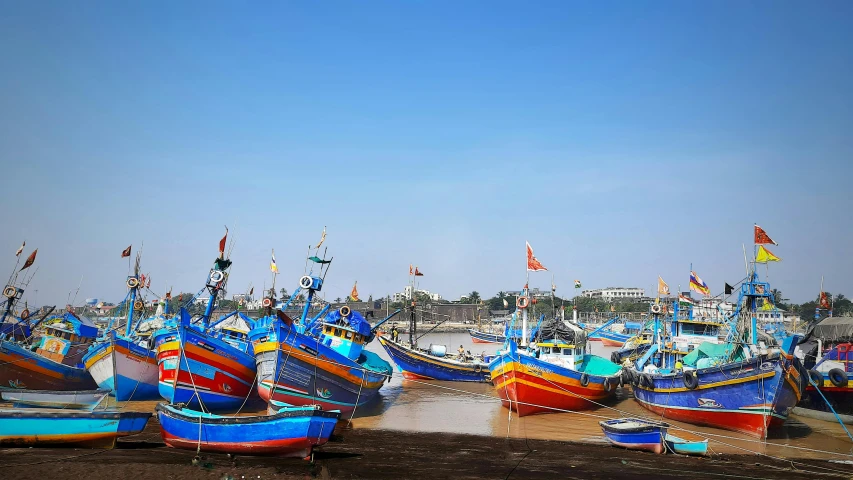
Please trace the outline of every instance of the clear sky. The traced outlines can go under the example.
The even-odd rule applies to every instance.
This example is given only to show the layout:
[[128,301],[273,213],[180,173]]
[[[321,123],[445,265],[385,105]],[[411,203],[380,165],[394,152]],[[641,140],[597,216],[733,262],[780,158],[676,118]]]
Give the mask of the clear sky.
[[690,264],[715,292],[744,276],[742,243],[750,249],[753,222],[762,226],[780,245],[771,249],[784,260],[770,267],[770,282],[796,303],[816,297],[823,274],[826,290],[853,296],[851,243],[853,202],[853,2],[724,1],[706,2],[594,2],[354,1],[310,2],[0,2],[0,198],[4,220],[0,240],[0,272],[11,272],[20,241],[39,248],[38,271],[26,297],[36,303],[63,303],[83,276],[77,303],[90,296],[118,302],[123,296],[127,262],[119,254],[129,244],[144,245],[143,270],[151,273],[153,290],[199,291],[227,223],[235,240],[230,294],[269,283],[268,256],[274,247],[281,274],[277,283],[292,290],[302,273],[306,249],[327,225],[329,254],[335,257],[326,285],[327,297],[345,296],[356,279],[363,298],[402,290],[411,262],[425,272],[421,286],[451,299],[475,289],[485,296],[524,285],[524,240],[530,241],[549,273],[532,274],[531,286],[547,287],[554,273],[559,294],[572,295],[574,278],[586,287],[639,286],[651,291],[660,273],[673,289],[687,286]]

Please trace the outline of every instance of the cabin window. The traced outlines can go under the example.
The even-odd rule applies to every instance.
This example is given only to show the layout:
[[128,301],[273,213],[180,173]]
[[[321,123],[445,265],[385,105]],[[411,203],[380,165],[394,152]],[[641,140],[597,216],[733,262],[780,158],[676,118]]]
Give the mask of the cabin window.
[[549,354],[550,352],[550,347],[542,347],[542,353],[545,354]]
[[345,331],[345,338],[348,339],[352,339],[353,337],[353,332],[349,331]]
[[563,355],[568,355],[572,354],[572,350],[569,348],[564,348],[562,351]]
[[334,333],[334,335],[340,337],[341,335],[341,330],[339,328],[335,328]]

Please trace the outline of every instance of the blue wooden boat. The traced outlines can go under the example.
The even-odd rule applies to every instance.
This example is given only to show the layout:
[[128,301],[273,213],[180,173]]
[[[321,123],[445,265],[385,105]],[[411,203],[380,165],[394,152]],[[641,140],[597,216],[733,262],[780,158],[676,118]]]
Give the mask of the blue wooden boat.
[[113,448],[117,438],[139,433],[144,429],[151,414],[146,412],[117,411],[111,410],[97,411],[34,408],[32,409],[0,409],[0,445],[22,447],[63,445],[96,448]]
[[708,447],[708,441],[707,439],[700,441],[690,441],[667,433],[665,436],[665,443],[668,450],[672,452],[685,455],[702,456],[707,455]]
[[621,418],[612,420],[606,420],[599,423],[608,441],[615,445],[629,449],[650,451],[659,454],[664,453],[664,439],[666,435],[668,424],[660,422],[654,422],[636,418]]
[[138,335],[137,329],[143,319],[142,310],[144,303],[137,299],[138,290],[146,286],[141,284],[145,279],[139,275],[139,254],[137,254],[134,274],[126,279],[128,293],[117,309],[127,308],[125,327],[123,333],[112,328],[112,321],[107,332],[92,345],[83,359],[86,368],[100,387],[110,389],[117,401],[138,400],[151,400],[159,398],[158,383],[158,367],[156,355],[149,338]]
[[[677,301],[673,303],[673,317],[664,319],[655,314],[653,333],[655,340],[649,350],[636,362],[635,369],[629,372],[636,401],[645,408],[668,419],[742,432],[763,439],[771,425],[781,425],[801,397],[805,383],[801,372],[794,363],[793,351],[799,337],[795,335],[781,346],[765,347],[759,344],[756,313],[757,302],[772,295],[770,285],[760,280],[755,269],[742,285],[736,310],[727,320],[728,325],[709,319],[694,319],[691,308],[686,316],[682,314]],[[695,345],[692,339],[697,331],[709,332],[711,339]],[[728,336],[722,343],[717,339],[718,331],[728,331]],[[664,330],[663,321],[670,322]],[[675,368],[678,362],[684,368]]]
[[15,408],[25,408],[29,407],[92,410],[111,392],[107,389],[79,391],[61,391],[0,388],[0,398],[8,402],[12,402]]
[[487,362],[478,358],[461,358],[457,355],[450,356],[446,354],[446,348],[442,345],[431,345],[429,350],[413,348],[385,337],[379,337],[380,343],[406,379],[424,379],[450,381],[480,382],[489,383],[491,379]]
[[254,455],[261,454],[274,454],[283,456],[304,458],[310,456],[314,447],[325,444],[332,434],[340,415],[340,411],[325,411],[313,406],[283,408],[276,413],[266,416],[223,416],[191,410],[180,406],[161,403],[156,408],[163,440],[169,447],[210,452]]

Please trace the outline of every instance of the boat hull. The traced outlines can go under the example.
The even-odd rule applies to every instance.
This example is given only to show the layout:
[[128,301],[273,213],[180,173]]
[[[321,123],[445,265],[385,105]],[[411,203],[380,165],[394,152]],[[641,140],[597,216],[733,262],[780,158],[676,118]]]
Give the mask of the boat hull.
[[651,375],[654,386],[650,387],[635,381],[634,394],[636,401],[645,408],[665,418],[740,432],[759,438],[766,438],[768,427],[783,423],[790,411],[799,400],[801,380],[798,372],[791,364],[791,358],[783,355],[773,359],[754,360],[696,370],[699,385],[694,389],[686,388],[682,374],[670,375]]
[[651,427],[641,431],[620,432],[608,428],[605,422],[601,422],[603,432],[607,440],[612,444],[627,449],[649,451],[657,454],[661,454],[665,452],[664,442],[663,439],[666,433],[666,427]]
[[[343,414],[351,413],[359,406],[368,402],[376,395],[386,379],[390,379],[391,367],[385,361],[383,371],[374,371],[320,343],[317,339],[297,332],[293,329],[277,324],[273,331],[254,341],[254,349],[259,379],[258,384],[258,394],[274,408],[291,406],[318,405],[325,410],[340,410]],[[370,352],[363,351],[362,355],[376,356]]]
[[432,356],[422,352],[412,350],[383,337],[379,337],[380,343],[402,373],[404,378],[470,382],[491,382],[488,366],[481,363],[464,363]]
[[159,374],[156,356],[156,352],[142,347],[122,337],[111,335],[107,341],[99,342],[92,346],[84,359],[84,364],[100,388],[111,389],[111,393],[118,401],[139,400],[151,400],[159,398],[158,381]]
[[19,409],[15,410],[0,410],[0,445],[21,447],[62,445],[95,448],[113,448],[118,437],[136,434],[143,430],[151,414],[138,412],[94,411],[42,409]]
[[155,341],[157,348],[158,374],[158,388],[160,396],[172,403],[181,403],[195,407],[199,405],[199,399],[206,409],[216,411],[234,409],[243,404],[251,393],[255,382],[255,362],[253,357],[225,342],[183,325],[173,328],[156,332]]
[[585,387],[581,382],[582,372],[547,363],[531,356],[519,354],[511,349],[498,355],[489,365],[492,381],[502,402],[503,406],[517,412],[519,416],[543,413],[557,413],[563,411],[575,411],[595,408],[597,403],[614,395],[616,377],[609,377],[608,385],[604,385],[607,377],[596,375],[588,375],[589,382]]
[[292,408],[285,411],[262,417],[226,417],[203,415],[193,411],[179,410],[171,406],[161,404],[157,406],[157,413],[161,428],[161,436],[167,445],[174,448],[212,452],[254,455],[265,454],[274,454],[287,457],[306,457],[310,455],[313,448],[326,443],[333,432],[340,413],[318,410],[311,408]]
[[479,331],[474,329],[469,329],[468,331],[473,343],[488,344],[503,343],[507,339],[504,335]]
[[86,369],[55,362],[17,344],[7,341],[0,341],[0,386],[12,388],[23,388],[37,390],[60,390],[64,391],[83,390],[92,390],[98,387]]

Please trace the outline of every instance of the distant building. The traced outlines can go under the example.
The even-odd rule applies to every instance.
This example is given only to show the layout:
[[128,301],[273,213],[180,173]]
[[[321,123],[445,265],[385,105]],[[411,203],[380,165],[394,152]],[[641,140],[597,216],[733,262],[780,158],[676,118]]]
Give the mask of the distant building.
[[[412,297],[412,293],[413,289],[411,285],[407,285],[402,292],[394,293],[390,298],[395,302],[400,302],[404,300],[410,300]],[[417,294],[425,295],[434,301],[438,301],[442,299],[442,297],[440,294],[431,292],[427,290],[417,289]]]
[[609,287],[600,289],[584,290],[581,292],[581,296],[588,298],[598,299],[605,302],[624,301],[639,301],[645,298],[645,294],[644,289],[640,288],[624,287]]
[[247,294],[234,294],[236,295],[232,295],[232,301],[233,301],[239,304],[245,304],[253,301],[253,297]]

